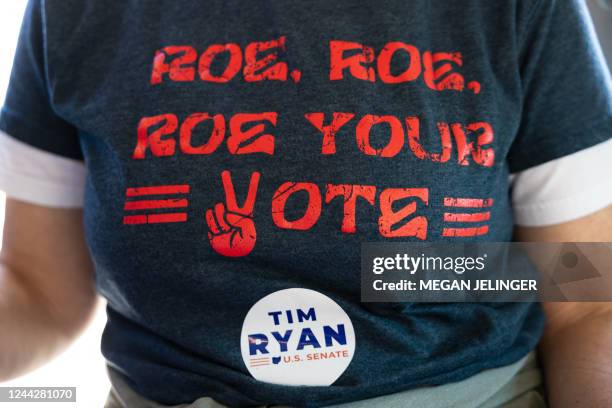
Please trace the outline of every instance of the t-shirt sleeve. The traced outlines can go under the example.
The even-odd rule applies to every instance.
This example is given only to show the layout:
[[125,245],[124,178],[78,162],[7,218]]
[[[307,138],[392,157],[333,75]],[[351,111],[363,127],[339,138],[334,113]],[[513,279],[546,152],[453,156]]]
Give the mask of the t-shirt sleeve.
[[510,178],[512,204],[515,224],[523,226],[546,226],[571,221],[598,211],[612,204],[612,178],[607,176],[612,173],[612,138],[610,140],[525,170],[512,174]]
[[523,111],[518,133],[507,157],[510,172],[515,173],[582,150],[612,138],[612,84],[608,70],[584,1],[578,0],[537,0],[530,12],[519,37],[519,67],[523,91]]
[[0,162],[0,189],[6,192],[8,196],[43,205],[74,207],[80,204],[83,194],[85,169],[77,129],[60,116],[54,108],[48,74],[44,33],[44,11],[40,0],[30,0],[26,8],[17,47],[5,102],[0,112]]

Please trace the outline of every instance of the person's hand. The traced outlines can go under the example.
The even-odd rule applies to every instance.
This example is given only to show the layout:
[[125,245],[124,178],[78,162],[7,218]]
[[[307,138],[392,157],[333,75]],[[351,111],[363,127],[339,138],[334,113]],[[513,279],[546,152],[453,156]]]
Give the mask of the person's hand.
[[213,209],[208,209],[205,214],[207,224],[209,228],[208,238],[212,248],[221,255],[231,257],[240,257],[248,255],[254,248],[256,241],[256,228],[253,219],[253,212],[260,174],[256,172],[252,175],[246,200],[243,206],[237,205],[235,192],[231,180],[231,174],[225,170],[222,174],[222,180],[226,198],[226,203],[217,203]]

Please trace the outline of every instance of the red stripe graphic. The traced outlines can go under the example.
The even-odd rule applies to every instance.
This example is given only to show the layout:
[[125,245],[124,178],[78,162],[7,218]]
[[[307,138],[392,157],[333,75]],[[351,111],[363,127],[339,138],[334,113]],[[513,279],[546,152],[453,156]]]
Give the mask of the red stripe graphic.
[[181,222],[185,222],[187,219],[187,213],[169,213],[165,214],[147,214],[147,223],[164,223]]
[[145,215],[133,215],[129,216],[124,216],[123,220],[123,224],[126,225],[131,225],[146,224],[147,222],[147,216]]
[[152,200],[130,201],[125,202],[124,210],[128,210],[154,209],[167,208],[179,208],[188,206],[188,199],[166,199],[164,200]]
[[152,186],[146,187],[128,188],[126,192],[126,196],[130,197],[146,195],[178,194],[185,194],[189,193],[190,187],[189,185],[183,185],[172,185]]
[[268,357],[264,357],[260,358],[251,358],[250,361],[250,365],[251,367],[255,367],[269,365],[270,363],[270,358]]
[[486,221],[490,219],[490,212],[480,212],[478,213],[471,213],[473,214],[465,213],[444,213],[444,222],[479,222]]
[[123,224],[129,225],[144,224],[164,223],[185,222],[187,219],[187,213],[169,213],[165,214],[159,214],[137,215],[124,216],[123,220]]
[[[165,209],[186,208],[189,204],[188,199],[184,198],[164,198],[162,199],[146,200],[148,199],[126,201],[124,204],[124,211],[130,211],[154,210]],[[125,215],[123,218],[123,224],[130,225],[185,222],[187,219],[187,212],[172,212],[170,213],[152,213]],[[126,193],[126,197],[137,197],[155,195],[186,194],[190,192],[190,186],[185,184],[178,185],[168,185],[127,188]]]
[[472,198],[462,198],[444,197],[444,206],[453,207],[475,208],[490,207],[493,205],[493,199],[491,198],[484,199]]
[[489,227],[487,226],[480,226],[482,227],[468,228],[444,228],[442,235],[446,237],[468,237],[484,235],[488,233]]

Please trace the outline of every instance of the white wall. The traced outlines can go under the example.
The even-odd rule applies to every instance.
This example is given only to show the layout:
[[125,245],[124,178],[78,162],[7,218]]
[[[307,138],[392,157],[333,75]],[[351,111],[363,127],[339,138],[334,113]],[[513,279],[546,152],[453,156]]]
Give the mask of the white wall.
[[[106,377],[104,362],[99,350],[100,337],[105,321],[104,305],[100,305],[95,317],[90,326],[74,344],[67,350],[45,366],[29,374],[6,383],[1,383],[0,386],[68,386],[77,387],[77,403],[51,403],[53,408],[72,408],[76,407],[91,408],[102,407],[109,389],[109,383]],[[2,0],[0,4],[0,102],[4,100],[21,20],[26,3],[26,0]],[[1,407],[14,407],[18,408],[41,407],[41,403],[0,403]],[[0,191],[0,229],[4,221],[5,195]],[[3,330],[0,326],[0,336]],[[0,246],[2,240],[0,235]]]

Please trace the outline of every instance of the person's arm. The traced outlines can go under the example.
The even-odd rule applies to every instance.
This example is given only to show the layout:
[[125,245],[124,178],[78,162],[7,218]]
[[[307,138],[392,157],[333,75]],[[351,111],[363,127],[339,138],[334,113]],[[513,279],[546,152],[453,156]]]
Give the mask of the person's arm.
[[[547,319],[545,332],[540,344],[539,350],[544,370],[545,380],[549,402],[552,408],[579,407],[612,407],[612,303],[600,302],[551,302],[543,304]],[[545,227],[517,227],[516,238],[521,241],[562,242],[612,242],[612,205],[605,209],[573,221]]]
[[91,259],[85,243],[82,220],[82,209],[57,209],[35,205],[7,198],[3,245],[0,255],[0,382],[20,375],[41,365],[64,348],[76,336],[89,320],[96,303]]

